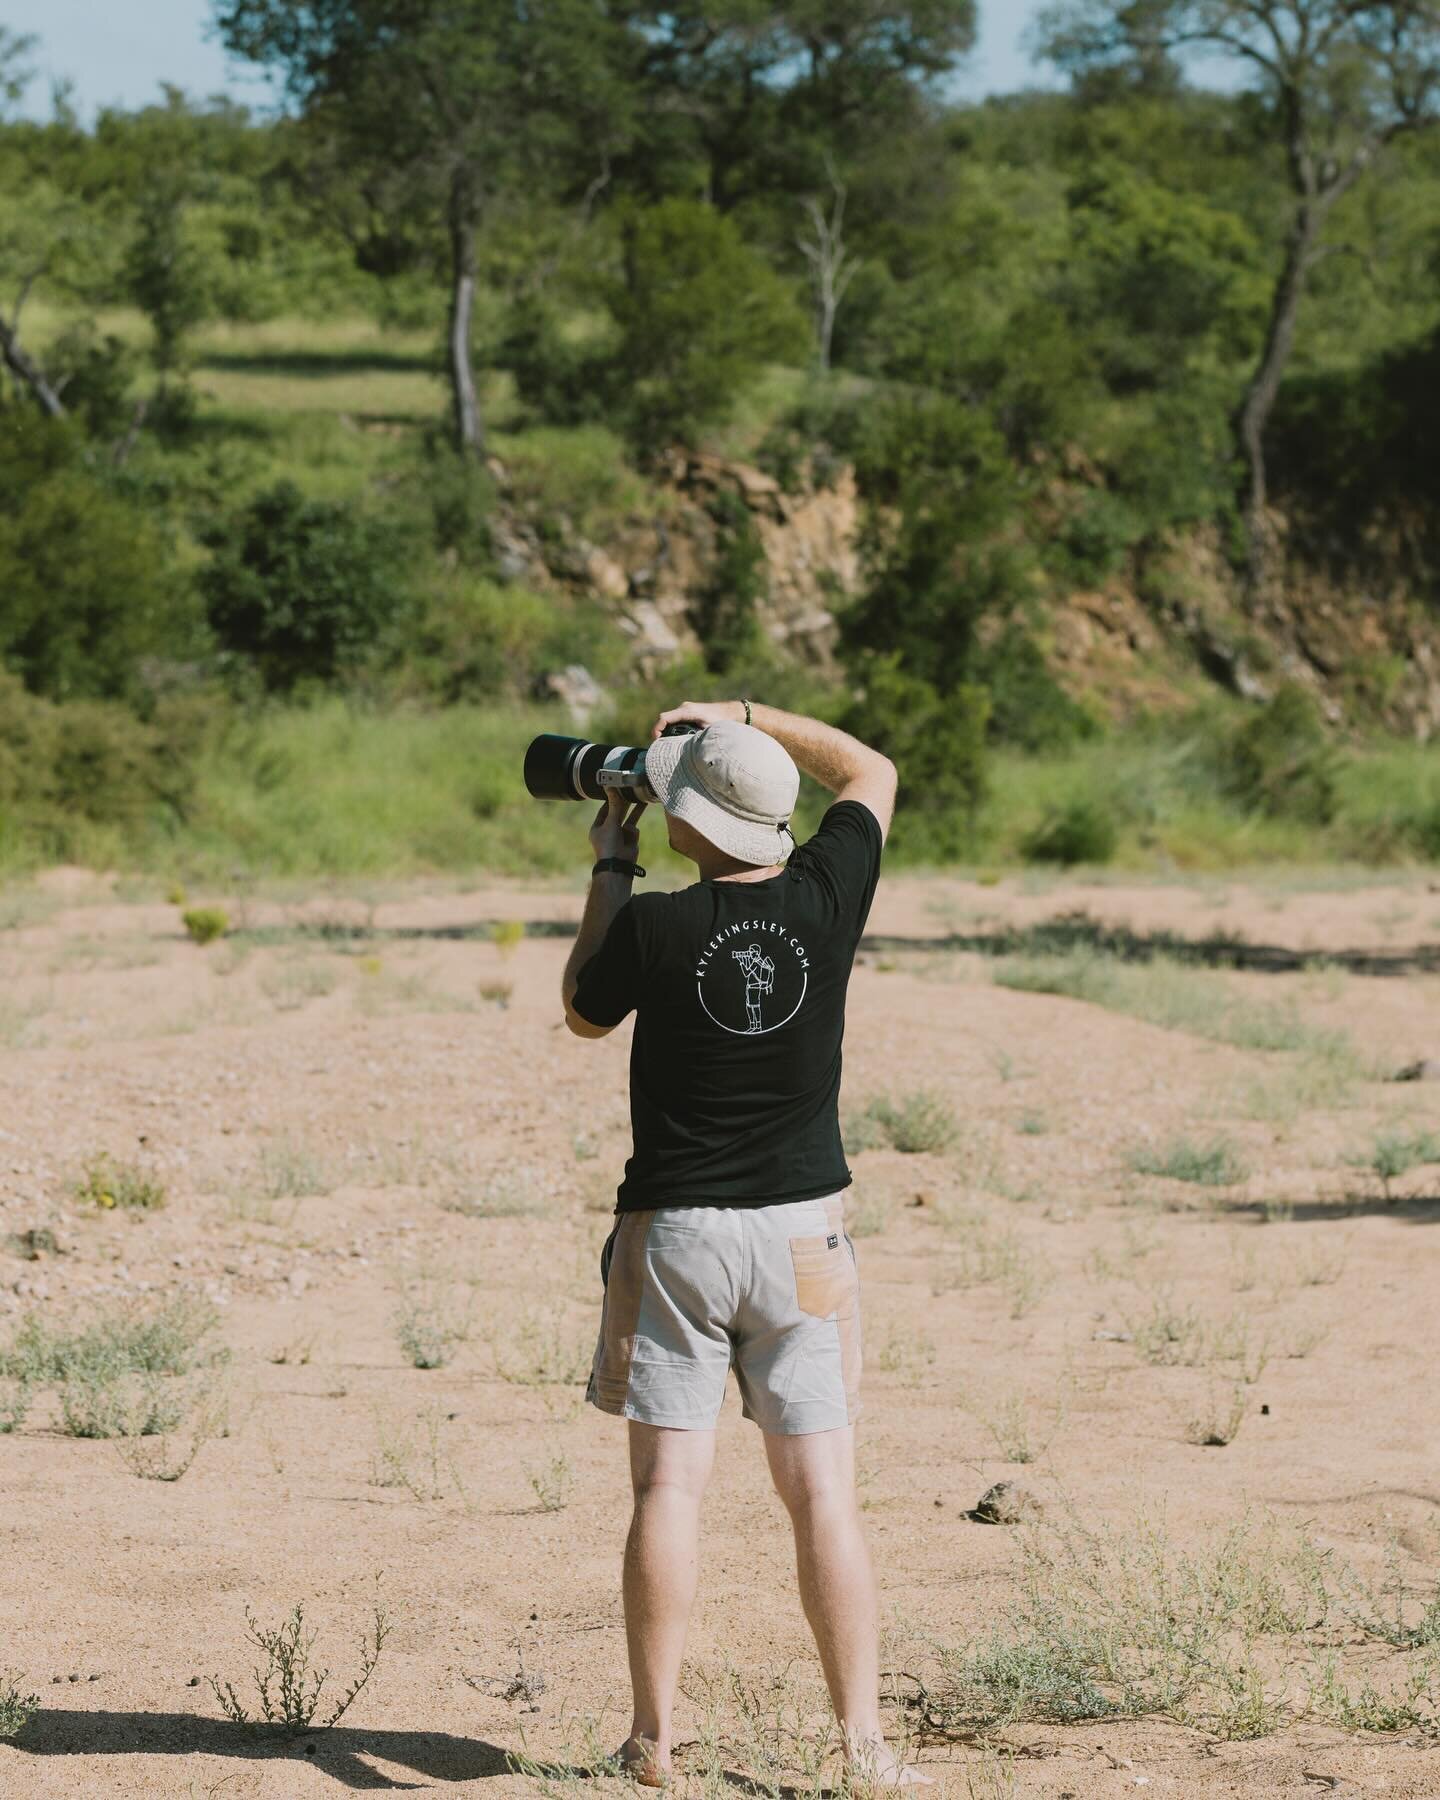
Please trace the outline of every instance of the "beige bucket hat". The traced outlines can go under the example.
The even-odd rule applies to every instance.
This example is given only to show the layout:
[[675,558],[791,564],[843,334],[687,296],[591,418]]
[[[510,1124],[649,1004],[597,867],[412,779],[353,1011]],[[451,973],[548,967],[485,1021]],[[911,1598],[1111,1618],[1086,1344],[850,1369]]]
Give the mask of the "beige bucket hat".
[[645,750],[645,779],[668,813],[689,823],[720,850],[740,861],[760,866],[786,861],[795,843],[788,828],[799,791],[799,771],[787,751],[771,736],[752,726],[724,719],[692,734],[655,739]]

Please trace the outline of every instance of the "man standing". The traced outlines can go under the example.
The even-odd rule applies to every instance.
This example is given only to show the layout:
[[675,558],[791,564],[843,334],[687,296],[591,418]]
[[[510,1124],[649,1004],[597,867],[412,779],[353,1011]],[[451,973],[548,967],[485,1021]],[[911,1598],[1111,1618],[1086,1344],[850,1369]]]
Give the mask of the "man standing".
[[[850,969],[874,893],[897,784],[892,763],[846,734],[816,721],[741,701],[682,705],[661,715],[646,755],[646,777],[666,811],[670,845],[697,865],[700,880],[677,893],[631,896],[640,815],[612,794],[590,830],[596,869],[562,986],[566,1020],[578,1037],[599,1038],[636,1012],[630,1071],[634,1147],[618,1194],[617,1221],[602,1252],[603,1315],[587,1396],[600,1410],[628,1419],[634,1510],[625,1549],[623,1587],[634,1714],[621,1759],[642,1784],[663,1785],[670,1765],[671,1717],[697,1575],[698,1523],[728,1371],[734,1367],[746,1417],[760,1425],[772,1478],[794,1526],[799,1584],[852,1770],[869,1785],[906,1786],[928,1779],[896,1762],[879,1725],[877,1596],[854,1490],[854,1421],[859,1409],[859,1293],[854,1248],[843,1227],[842,1191],[850,1182],[837,1123],[844,1011]],[[837,796],[816,834],[798,850],[789,829],[802,769]],[[677,721],[703,728],[688,735],[660,736]]]
[[762,1028],[761,997],[773,989],[774,963],[764,956],[759,944],[752,944],[747,949],[733,951],[732,956],[740,965],[746,980],[745,999],[749,1032],[759,1032]]

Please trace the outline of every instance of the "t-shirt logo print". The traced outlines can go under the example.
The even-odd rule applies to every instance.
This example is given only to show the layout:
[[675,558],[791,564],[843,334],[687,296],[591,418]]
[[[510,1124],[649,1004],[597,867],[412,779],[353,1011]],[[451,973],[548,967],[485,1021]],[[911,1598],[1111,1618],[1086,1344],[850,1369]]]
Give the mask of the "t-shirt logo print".
[[740,964],[745,978],[745,1003],[748,1022],[747,1033],[762,1032],[761,996],[773,992],[775,970],[773,961],[765,955],[758,944],[752,944],[747,949],[732,951],[732,958]]
[[[697,996],[704,1011],[714,1024],[734,1035],[765,1035],[787,1024],[798,1012],[807,992],[810,963],[806,947],[779,921],[750,919],[726,924],[703,947],[696,961]],[[720,972],[713,981],[707,979],[716,968]]]

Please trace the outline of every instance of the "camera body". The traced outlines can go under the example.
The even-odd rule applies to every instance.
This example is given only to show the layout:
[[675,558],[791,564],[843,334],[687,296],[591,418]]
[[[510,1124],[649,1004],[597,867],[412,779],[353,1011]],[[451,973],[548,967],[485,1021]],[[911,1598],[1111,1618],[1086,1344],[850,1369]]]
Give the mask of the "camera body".
[[[533,739],[525,754],[523,776],[528,793],[536,799],[602,800],[612,791],[618,791],[625,804],[658,804],[658,798],[645,777],[645,747],[605,744],[545,732]],[[663,736],[687,735],[703,728],[694,722],[683,722],[664,727]]]

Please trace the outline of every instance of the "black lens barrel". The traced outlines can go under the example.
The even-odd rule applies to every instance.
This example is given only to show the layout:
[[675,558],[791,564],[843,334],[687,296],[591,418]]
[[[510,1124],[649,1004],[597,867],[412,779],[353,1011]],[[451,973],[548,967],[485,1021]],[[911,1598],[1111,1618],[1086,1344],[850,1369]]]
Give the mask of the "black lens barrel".
[[[602,799],[612,789],[618,789],[627,803],[654,799],[645,779],[645,747],[619,746],[545,732],[535,737],[527,748],[523,769],[524,784],[532,797],[539,799]],[[666,726],[663,736],[685,735],[700,728],[690,722]],[[607,779],[599,779],[603,769]]]
[[[524,765],[524,782],[531,796],[541,799],[603,799],[611,788],[618,788],[626,802],[649,799],[649,790],[644,787],[645,749],[638,746],[620,746],[544,733],[534,739],[527,750]],[[608,778],[602,782],[599,776],[604,769]]]

